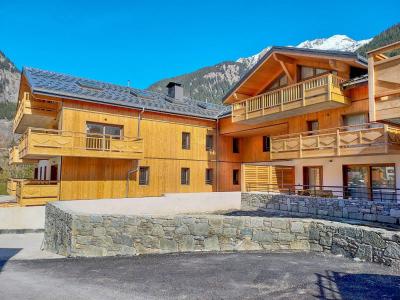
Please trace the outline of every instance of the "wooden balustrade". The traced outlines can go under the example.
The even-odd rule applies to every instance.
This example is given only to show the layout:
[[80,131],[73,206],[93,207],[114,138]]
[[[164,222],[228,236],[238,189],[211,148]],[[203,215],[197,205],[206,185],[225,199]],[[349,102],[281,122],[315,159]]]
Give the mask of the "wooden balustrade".
[[57,102],[53,101],[34,99],[29,92],[24,92],[23,96],[21,100],[18,104],[17,111],[13,123],[13,128],[14,132],[22,134],[29,126],[37,126],[39,125],[47,127],[54,123],[59,110],[59,106]]
[[342,127],[332,129],[306,132],[279,136],[271,137],[271,154],[270,156],[272,160],[283,159],[309,158],[320,157],[358,155],[396,153],[400,151],[400,129],[379,123],[369,123],[361,125]]
[[16,193],[17,203],[22,206],[37,205],[43,205],[47,203],[47,202],[56,201],[59,199],[59,181],[29,180],[17,180],[16,183]]
[[295,115],[307,112],[311,112],[313,108],[318,110],[322,108],[315,104],[327,103],[330,109],[336,105],[340,106],[349,104],[348,100],[341,91],[340,85],[344,80],[332,74],[326,74],[321,76],[300,82],[286,87],[261,94],[233,104],[232,107],[232,118],[233,122],[252,120],[259,117],[261,121],[276,119],[283,116],[282,112],[286,112],[285,116],[291,115]]
[[19,156],[24,159],[38,159],[59,156],[97,157],[102,158],[138,159],[143,157],[143,140],[139,138],[120,137],[105,135],[90,134],[73,132],[56,130],[27,128],[28,129],[21,138],[19,142]]
[[397,122],[400,117],[400,55],[389,57],[384,55],[389,51],[400,49],[400,40],[399,42],[374,50],[368,53],[369,76],[368,74],[369,85],[370,119],[378,121],[385,120]]

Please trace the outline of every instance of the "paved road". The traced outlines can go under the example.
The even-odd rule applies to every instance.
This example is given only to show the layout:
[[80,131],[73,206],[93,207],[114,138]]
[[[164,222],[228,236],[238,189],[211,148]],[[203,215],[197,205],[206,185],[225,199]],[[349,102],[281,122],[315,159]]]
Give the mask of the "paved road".
[[348,259],[329,255],[304,253],[233,253],[229,254],[190,254],[168,255],[151,255],[128,258],[62,259],[40,260],[19,260],[9,261],[1,267],[0,282],[1,299],[164,299],[295,299],[396,299],[400,299],[400,280],[399,273],[379,265],[356,262]]

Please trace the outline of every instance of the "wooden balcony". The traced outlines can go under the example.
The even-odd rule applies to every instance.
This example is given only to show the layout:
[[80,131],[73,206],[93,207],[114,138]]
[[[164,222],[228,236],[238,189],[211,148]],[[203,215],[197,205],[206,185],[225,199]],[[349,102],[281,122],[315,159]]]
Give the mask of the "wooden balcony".
[[19,155],[19,148],[18,146],[14,146],[9,149],[9,159],[8,161],[9,165],[18,164],[28,164],[37,163],[37,160],[21,159]]
[[332,74],[327,74],[286,87],[268,92],[233,104],[232,107],[232,121],[253,124],[261,122],[289,117],[317,111],[327,109],[344,106],[349,104],[349,100],[344,96],[340,85],[344,80]]
[[395,123],[399,123],[400,113],[400,55],[389,57],[385,55],[386,52],[398,49],[400,49],[400,42],[399,42],[374,50],[368,53],[369,57],[369,78],[370,102],[376,101],[370,105],[372,110],[375,104],[375,120],[383,120],[394,121]]
[[17,203],[22,206],[40,205],[44,205],[49,202],[53,201],[57,201],[59,198],[59,181],[51,181],[29,180],[20,180],[16,182],[16,193]]
[[271,137],[271,151],[270,156],[272,160],[277,160],[309,158],[345,156],[379,154],[400,153],[400,129],[379,123],[367,123],[369,124],[336,128],[327,130],[313,131],[279,136]]
[[25,92],[22,99],[19,103],[13,124],[13,131],[20,134],[24,133],[28,127],[36,127],[53,128],[56,124],[57,117],[59,109],[59,103],[54,101],[41,100],[32,98],[31,93]]
[[98,135],[65,131],[55,130],[29,128],[21,138],[19,142],[19,157],[23,159],[47,159],[51,157],[60,156],[87,157],[125,159],[139,159],[143,157],[143,140],[139,138],[120,137],[105,135]]
[[17,185],[19,181],[23,181],[25,179],[19,179],[9,178],[7,181],[7,193],[10,195],[15,196],[16,194],[17,189]]

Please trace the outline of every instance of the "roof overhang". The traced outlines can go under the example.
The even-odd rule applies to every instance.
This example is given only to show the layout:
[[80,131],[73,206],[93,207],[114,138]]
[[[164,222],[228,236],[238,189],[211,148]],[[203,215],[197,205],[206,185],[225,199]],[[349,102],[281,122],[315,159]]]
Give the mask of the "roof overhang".
[[257,94],[271,82],[265,78],[274,78],[278,75],[283,72],[283,68],[285,64],[292,65],[297,62],[304,62],[306,66],[308,61],[314,63],[320,64],[322,69],[325,66],[330,66],[331,69],[340,68],[344,65],[367,69],[367,60],[363,57],[353,52],[333,51],[309,49],[290,47],[273,47],[267,51],[254,67],[249,70],[231,89],[222,99],[225,104],[231,104],[237,101],[248,98]]

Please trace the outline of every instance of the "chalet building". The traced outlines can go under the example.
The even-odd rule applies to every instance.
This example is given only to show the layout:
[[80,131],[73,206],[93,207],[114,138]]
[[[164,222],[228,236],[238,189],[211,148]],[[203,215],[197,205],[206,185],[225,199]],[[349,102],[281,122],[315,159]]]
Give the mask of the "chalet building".
[[[399,43],[369,52],[368,60],[354,53],[281,47],[272,47],[260,60],[223,98],[225,106],[197,101],[183,96],[182,85],[172,82],[167,86],[169,95],[126,87],[30,68],[23,68],[17,110],[14,122],[14,132],[21,135],[18,144],[10,150],[10,163],[30,163],[35,165],[35,180],[9,180],[9,192],[17,196],[20,205],[38,205],[57,200],[92,199],[155,196],[175,192],[258,191],[292,189],[301,194],[311,189],[333,195],[333,187],[341,188],[340,195],[334,196],[356,197],[347,187],[356,187],[371,191],[375,189],[389,189],[394,191],[400,184],[400,56],[388,58],[383,53],[400,47]],[[369,192],[367,196],[373,200],[376,194]]]

